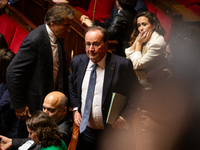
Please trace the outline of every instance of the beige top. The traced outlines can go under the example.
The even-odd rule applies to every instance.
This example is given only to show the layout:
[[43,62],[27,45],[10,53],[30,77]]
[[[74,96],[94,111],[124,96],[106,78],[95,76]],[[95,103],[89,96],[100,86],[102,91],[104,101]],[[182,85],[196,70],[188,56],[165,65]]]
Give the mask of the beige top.
[[154,31],[150,39],[147,43],[143,44],[142,51],[136,51],[130,47],[126,49],[125,50],[126,57],[132,61],[133,62],[134,70],[150,70],[157,67],[158,66],[164,61],[164,51],[166,47],[166,43],[164,40],[163,36],[158,34],[158,33]]

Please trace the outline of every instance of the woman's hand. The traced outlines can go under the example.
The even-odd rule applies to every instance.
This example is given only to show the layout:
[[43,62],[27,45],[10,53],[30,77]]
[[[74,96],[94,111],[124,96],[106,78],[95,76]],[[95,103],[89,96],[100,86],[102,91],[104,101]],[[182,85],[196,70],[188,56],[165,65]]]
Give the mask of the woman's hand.
[[140,51],[141,53],[142,48],[142,44],[148,41],[152,34],[153,33],[149,31],[145,31],[145,32],[140,33],[137,38],[136,41],[137,39],[136,43],[137,41],[135,48],[136,46],[135,51]]
[[131,50],[135,50],[136,48],[136,43],[137,43],[140,36],[140,33],[136,38],[130,49]]
[[137,43],[142,44],[148,41],[152,34],[152,32],[150,31],[146,31],[141,33],[138,35],[138,38]]

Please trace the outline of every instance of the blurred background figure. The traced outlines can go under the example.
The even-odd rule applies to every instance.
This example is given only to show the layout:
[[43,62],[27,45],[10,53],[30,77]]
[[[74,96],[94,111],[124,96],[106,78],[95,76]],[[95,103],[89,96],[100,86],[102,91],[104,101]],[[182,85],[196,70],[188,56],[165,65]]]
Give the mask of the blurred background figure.
[[0,33],[0,113],[1,117],[0,128],[0,134],[7,136],[11,138],[12,138],[16,137],[16,131],[17,117],[16,117],[14,109],[10,109],[9,94],[6,83],[6,71],[9,64],[11,62],[15,55],[8,47],[8,46],[4,37],[3,34]]
[[152,83],[153,87],[152,90],[146,91],[143,95],[142,99],[139,104],[139,109],[135,115],[134,120],[136,127],[136,139],[139,146],[146,150],[166,150],[179,149],[181,150],[198,149],[200,148],[199,142],[200,136],[200,129],[199,131],[200,123],[199,119],[200,114],[199,109],[199,77],[200,73],[198,63],[199,65],[199,51],[197,51],[197,46],[194,42],[191,37],[186,34],[182,35],[179,35],[172,37],[167,45],[165,53],[165,57],[168,63],[167,68],[162,68],[158,75],[158,70],[152,70],[151,76],[155,78]]

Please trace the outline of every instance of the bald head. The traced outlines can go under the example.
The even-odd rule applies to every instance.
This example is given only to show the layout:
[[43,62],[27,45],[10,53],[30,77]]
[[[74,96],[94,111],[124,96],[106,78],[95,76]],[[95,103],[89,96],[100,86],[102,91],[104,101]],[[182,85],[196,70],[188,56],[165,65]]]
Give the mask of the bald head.
[[62,93],[57,91],[55,91],[50,93],[45,97],[43,105],[43,111],[50,116],[53,120],[57,122],[58,121],[65,117],[67,114],[67,106],[68,100],[66,96]]

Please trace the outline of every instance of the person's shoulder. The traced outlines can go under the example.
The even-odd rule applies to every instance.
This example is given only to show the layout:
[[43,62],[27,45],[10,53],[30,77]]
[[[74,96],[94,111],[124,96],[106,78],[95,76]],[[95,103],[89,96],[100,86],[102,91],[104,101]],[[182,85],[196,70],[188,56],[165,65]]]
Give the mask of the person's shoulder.
[[150,41],[151,44],[163,45],[164,47],[166,44],[166,43],[163,36],[159,34],[156,32],[155,31],[152,35],[152,37]]
[[80,54],[75,56],[74,56],[71,61],[74,62],[76,62],[83,59],[84,60],[88,58],[87,54]]
[[29,33],[30,34],[35,34],[35,32],[38,32],[45,31],[46,27],[45,29],[45,24],[41,25],[40,25]]
[[115,60],[116,63],[122,64],[126,64],[132,62],[130,60],[124,57],[111,53],[110,54],[111,58]]
[[44,37],[47,36],[47,32],[45,26],[45,24],[41,25],[40,25],[35,29],[29,33],[25,39],[30,39],[28,40],[32,39],[30,40],[37,42],[35,41],[40,40],[44,41]]
[[76,66],[83,62],[87,61],[89,59],[87,55],[88,54],[81,54],[74,56],[71,61],[71,66]]

